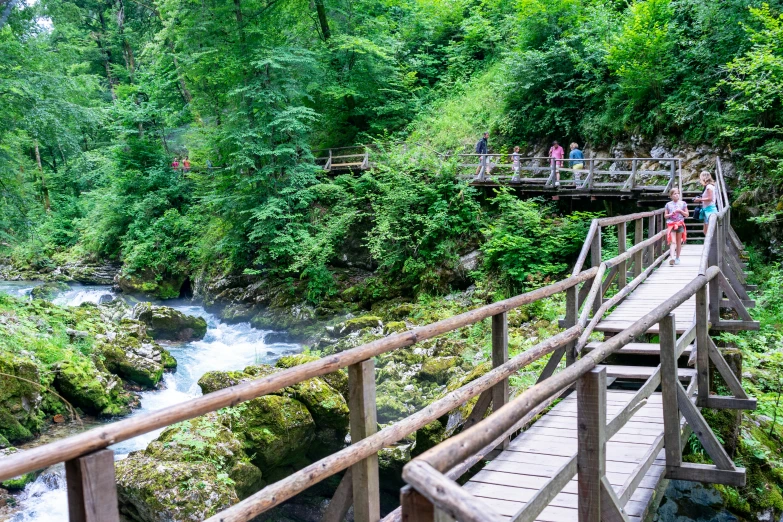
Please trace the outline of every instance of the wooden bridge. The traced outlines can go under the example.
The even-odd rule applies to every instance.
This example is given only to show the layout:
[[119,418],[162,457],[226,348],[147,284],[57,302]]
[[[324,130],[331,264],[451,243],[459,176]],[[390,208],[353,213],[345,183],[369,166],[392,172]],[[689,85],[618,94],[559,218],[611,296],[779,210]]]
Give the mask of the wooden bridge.
[[[662,210],[594,220],[571,276],[554,284],[262,378],[225,389],[167,408],[99,427],[88,432],[0,459],[0,481],[65,461],[70,521],[119,522],[112,444],[269,393],[342,368],[348,368],[351,445],[305,467],[207,520],[247,522],[330,476],[346,471],[323,519],[328,522],[341,521],[352,504],[356,522],[380,521],[378,451],[397,443],[434,420],[479,397],[461,432],[411,461],[404,467],[400,508],[387,515],[383,521],[567,521],[639,521],[658,499],[654,493],[661,480],[672,478],[741,486],[745,481],[745,470],[735,466],[701,415],[700,408],[752,409],[756,407],[710,337],[712,332],[758,328],[746,310],[750,305],[741,257],[743,246],[732,230],[725,182],[718,168],[718,214],[711,216],[704,243],[685,246],[681,265],[669,266]],[[488,319],[492,324],[492,370],[404,419],[377,432],[373,357]],[[509,360],[507,312],[512,309],[565,292],[566,309],[561,332]],[[510,400],[508,378],[545,356],[550,357],[536,384]],[[682,445],[693,431],[715,464],[699,465],[682,461]],[[710,368],[721,375],[732,396],[717,395],[710,388]],[[606,260],[602,238],[617,233],[619,253]],[[488,462],[462,486],[455,482],[476,464]],[[589,342],[593,332],[604,332],[605,340]]]
[[[645,197],[666,194],[673,187],[681,188],[682,159],[670,157],[650,158],[585,158],[581,160],[556,159],[549,157],[519,157],[517,172],[510,154],[448,154],[422,149],[421,153],[430,152],[442,160],[456,162],[458,176],[475,186],[492,187],[506,185],[524,192],[576,197],[593,196]],[[315,151],[315,163],[327,172],[335,173],[356,172],[373,169],[383,158],[383,152],[372,146],[354,146]],[[408,152],[407,146],[402,144],[403,154]],[[420,154],[412,154],[415,163]]]

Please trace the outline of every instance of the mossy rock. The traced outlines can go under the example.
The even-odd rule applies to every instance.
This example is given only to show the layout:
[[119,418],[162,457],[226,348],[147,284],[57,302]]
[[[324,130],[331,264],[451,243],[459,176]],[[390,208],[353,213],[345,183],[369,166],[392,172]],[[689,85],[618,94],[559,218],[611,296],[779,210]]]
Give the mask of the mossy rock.
[[381,318],[376,316],[368,315],[347,320],[335,326],[334,333],[334,337],[343,337],[362,330],[382,327],[383,325]]
[[[32,472],[0,482],[0,487],[10,491],[20,491],[24,489],[26,485],[35,481],[39,473],[40,472]],[[21,451],[14,447],[11,447],[0,450],[0,458],[2,458]]]
[[150,271],[146,271],[138,274],[121,274],[117,281],[118,285],[125,293],[134,294],[143,294],[150,295],[156,298],[165,300],[179,297],[182,286],[185,280],[185,275],[171,275],[163,277],[155,274]]
[[60,294],[70,289],[69,284],[62,282],[48,282],[31,289],[31,298],[45,300],[52,300]]
[[31,439],[40,432],[43,424],[42,399],[41,387],[35,384],[41,382],[41,378],[38,368],[34,362],[6,351],[0,351],[0,371],[4,374],[0,379],[0,435],[5,442],[15,443],[27,441]]
[[332,428],[343,435],[347,432],[349,421],[349,410],[345,399],[342,395],[320,378],[311,378],[285,389],[284,394],[293,398],[305,405],[310,413],[318,428]]
[[136,452],[115,464],[118,497],[121,513],[130,520],[148,522],[192,521],[204,520],[233,505],[239,501],[233,482],[228,473],[220,471],[212,462],[195,462],[163,461],[140,452]]
[[307,408],[300,402],[292,398],[274,395],[267,395],[248,401],[237,407],[242,410],[238,418],[232,420],[231,430],[244,441],[245,452],[253,457],[251,461],[261,469],[265,470],[281,466],[299,459],[306,454],[310,444],[314,437],[315,423]]
[[408,416],[414,412],[415,408],[412,407],[393,395],[384,393],[377,396],[376,401],[376,406],[378,421],[379,423],[386,424],[400,420]]
[[135,336],[129,335],[122,331],[112,339],[106,338],[97,344],[97,351],[103,355],[106,368],[114,374],[148,388],[154,388],[161,380],[164,370],[176,366],[176,361],[169,352],[156,343],[152,342],[144,342]]
[[460,364],[460,358],[455,356],[449,356],[447,357],[433,357],[425,359],[419,374],[422,379],[432,381],[439,383],[444,383],[448,380],[449,374],[449,370]]
[[441,443],[444,440],[446,432],[445,426],[439,420],[435,420],[416,431],[416,443],[412,452],[413,456],[419,455]]
[[244,461],[237,461],[228,472],[228,476],[234,481],[234,488],[241,501],[266,486],[261,470],[252,463]]
[[[348,377],[347,373],[343,368],[334,372],[320,376],[325,382],[340,393],[343,397],[347,399],[349,391],[348,386]],[[284,356],[279,359],[276,364],[277,367],[286,369],[320,359],[319,357],[306,354],[296,354],[294,355]]]
[[72,404],[91,414],[106,416],[124,415],[130,412],[131,396],[123,389],[121,381],[116,377],[97,368],[92,361],[85,359],[74,359],[59,363],[54,367],[55,371],[54,386],[61,395]]
[[400,321],[394,321],[384,324],[384,334],[389,335],[394,333],[403,332],[407,330],[407,326],[404,322]]
[[249,375],[241,371],[211,371],[206,373],[198,380],[198,384],[203,394],[206,394],[236,385],[250,379]]
[[154,339],[160,339],[186,341],[194,339],[202,339],[207,332],[207,322],[202,318],[184,314],[170,307],[157,306],[147,303],[138,303],[133,310],[133,317],[147,325],[147,333]]
[[147,455],[162,460],[187,461],[208,461],[218,464],[221,469],[231,468],[235,462],[243,457],[242,442],[223,423],[223,418],[216,413],[209,414],[176,424],[164,430],[158,438],[150,444],[144,451]]

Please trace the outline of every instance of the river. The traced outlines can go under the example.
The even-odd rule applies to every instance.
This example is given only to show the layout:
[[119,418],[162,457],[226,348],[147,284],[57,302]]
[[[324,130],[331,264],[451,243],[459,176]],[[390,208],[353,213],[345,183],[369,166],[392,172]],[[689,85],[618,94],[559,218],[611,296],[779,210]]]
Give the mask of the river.
[[[178,362],[177,371],[164,374],[164,384],[160,389],[141,393],[141,407],[133,412],[132,416],[156,410],[202,395],[196,381],[207,371],[241,369],[251,364],[262,363],[272,363],[283,355],[300,352],[301,348],[299,344],[274,343],[269,345],[263,341],[268,332],[253,328],[249,323],[227,324],[208,312],[200,305],[188,300],[172,300],[164,304],[187,314],[203,317],[207,323],[207,332],[202,340],[183,343],[170,344],[166,346]],[[21,509],[11,517],[10,522],[62,522],[68,519],[63,465],[58,465],[46,470],[17,497]],[[98,302],[102,296],[109,294],[116,297],[109,286],[89,286],[73,284],[70,289],[57,297],[53,302],[65,306],[77,306],[84,302]],[[129,452],[142,449],[159,435],[159,430],[112,446],[117,459],[124,458]],[[0,281],[0,291],[20,297],[26,296],[37,283]]]

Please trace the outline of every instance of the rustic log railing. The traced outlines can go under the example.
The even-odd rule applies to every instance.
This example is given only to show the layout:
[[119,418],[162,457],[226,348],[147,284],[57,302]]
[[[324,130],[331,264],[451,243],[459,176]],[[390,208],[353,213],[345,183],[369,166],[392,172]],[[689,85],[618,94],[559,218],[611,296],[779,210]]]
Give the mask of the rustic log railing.
[[[712,239],[717,234],[729,239],[727,208],[712,218],[706,238],[716,253],[708,256],[708,268],[686,288],[630,329],[576,360],[599,317],[631,293],[669,254],[661,254],[664,235],[661,210],[594,220],[571,276],[560,282],[424,326],[383,338],[350,350],[196,398],[184,403],[119,421],[55,442],[0,459],[0,481],[65,461],[71,521],[101,522],[119,520],[111,445],[186,420],[268,394],[303,381],[348,367],[351,445],[300,470],[210,518],[210,522],[250,520],[330,476],[347,470],[324,519],[340,521],[352,504],[357,522],[376,522],[380,517],[377,453],[474,398],[479,397],[457,441],[466,441],[466,433],[480,436],[457,451],[437,470],[454,480],[497,448],[503,448],[510,435],[520,430],[608,355],[655,321],[659,321],[685,299],[685,289],[698,290],[712,282],[719,297],[722,289],[728,298],[716,302],[738,309],[741,321],[727,321],[713,317],[712,326],[731,329],[752,325],[743,305],[749,299],[735,286],[744,284],[741,271],[724,279],[714,260],[720,258],[728,274],[741,243],[733,250]],[[492,321],[492,370],[415,413],[377,432],[373,357],[488,319]],[[566,296],[565,330],[509,360],[508,356],[507,311],[564,292]],[[751,401],[736,382],[729,386],[735,397],[702,396],[704,360],[712,360],[723,374],[718,350],[698,351],[699,405],[718,407],[750,407]],[[509,404],[508,379],[516,372],[547,355],[549,359],[536,385]],[[602,261],[601,229],[615,225],[620,235],[618,256]],[[679,353],[695,336],[704,339],[705,321],[698,323],[677,342]],[[627,223],[635,223],[634,245],[627,247],[625,233]],[[403,505],[423,501],[408,488]],[[624,424],[617,418],[608,424],[607,433],[614,433]],[[492,429],[483,420],[491,405],[495,413],[490,417]],[[566,370],[554,373],[565,355]],[[583,270],[589,253],[593,267]],[[648,238],[642,233],[645,220],[648,224]],[[425,456],[435,454],[442,455],[438,446]],[[399,509],[386,519],[400,518]],[[651,393],[658,384],[643,387]],[[573,469],[569,464],[560,480]],[[616,286],[614,296],[606,294]],[[418,459],[409,470],[420,465]]]
[[[517,170],[510,154],[453,154],[434,152],[442,160],[456,161],[461,170],[469,169],[470,174],[462,176],[478,184],[489,182],[521,186],[535,185],[548,190],[560,186],[586,192],[602,189],[622,192],[645,191],[666,193],[673,187],[681,187],[682,160],[677,158],[585,158],[580,160],[560,159],[548,157],[519,157]],[[370,154],[379,155],[378,146],[363,146],[335,148],[316,151],[315,163],[325,171],[342,170],[365,170],[371,168]],[[524,173],[529,173],[528,177],[519,177]],[[653,182],[642,182],[649,177]]]
[[[718,483],[740,486],[745,484],[745,470],[735,466],[699,411],[700,407],[739,409],[756,409],[756,400],[749,397],[710,337],[710,330],[757,329],[759,324],[752,320],[745,307],[745,289],[732,264],[739,261],[738,253],[742,248],[732,238],[729,222],[730,208],[720,167],[717,174],[722,201],[721,210],[710,218],[698,275],[680,290],[623,331],[605,341],[558,373],[532,387],[478,424],[432,448],[405,466],[402,476],[410,486],[401,496],[403,519],[423,522],[432,520],[489,521],[505,520],[485,501],[464,490],[454,482],[453,468],[488,443],[517,429],[519,420],[527,417],[536,405],[559,396],[563,389],[577,386],[578,452],[510,519],[514,522],[535,520],[540,513],[574,476],[578,477],[578,514],[580,522],[628,520],[623,508],[660,451],[665,447],[667,478]],[[665,252],[607,301],[591,300],[603,292],[601,279],[609,267],[619,267],[633,258],[635,275],[642,267],[641,249],[648,248],[653,253],[664,231],[654,233],[657,213],[594,220],[573,272],[580,273],[590,251],[594,267],[600,264],[584,300],[596,310],[574,347],[573,360],[579,355],[592,328],[608,309],[616,304],[669,254]],[[662,391],[664,430],[617,494],[606,478],[605,455],[606,442],[629,420],[659,385]],[[606,417],[606,372],[600,363],[655,325],[659,325],[661,363],[625,407],[607,423]],[[640,239],[644,217],[649,219],[651,238],[625,250],[624,229],[619,240],[621,255],[601,263],[601,226],[617,225],[620,231],[629,220],[637,222],[635,238]],[[692,428],[715,465],[690,464],[682,462],[682,445]],[[687,346],[695,340],[696,375],[686,390],[679,381],[676,361]],[[695,295],[696,313],[691,326],[677,339],[673,311]],[[710,362],[720,374],[733,396],[719,396],[711,393],[709,380]],[[733,308],[740,320],[726,320],[720,317],[720,308]],[[589,315],[590,306],[584,306],[577,325],[582,326]]]

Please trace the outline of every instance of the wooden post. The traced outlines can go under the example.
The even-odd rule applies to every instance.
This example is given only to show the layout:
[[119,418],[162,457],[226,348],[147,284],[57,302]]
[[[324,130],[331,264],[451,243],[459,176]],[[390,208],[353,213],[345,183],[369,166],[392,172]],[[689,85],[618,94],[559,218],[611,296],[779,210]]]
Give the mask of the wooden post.
[[[634,268],[633,272],[634,278],[640,276],[643,270],[643,249],[641,249],[634,254]],[[634,245],[635,245],[643,241],[643,219],[641,218],[635,220]]]
[[667,471],[680,467],[682,463],[681,432],[680,427],[680,414],[677,399],[678,374],[676,350],[676,325],[673,313],[661,319],[659,324],[660,338],[661,384],[664,427],[664,443]]
[[[657,216],[653,215],[648,218],[648,239],[653,237],[657,232],[656,224]],[[647,248],[648,262],[646,266],[651,266],[655,259],[655,244],[652,244]]]
[[410,486],[405,486],[400,490],[401,510],[401,514],[402,522],[434,522],[434,506],[430,501]]
[[581,377],[577,382],[577,424],[578,448],[577,459],[578,481],[578,522],[596,522],[601,520],[601,480],[605,476],[606,420],[606,367],[599,366]]
[[709,336],[708,309],[707,301],[708,297],[707,292],[707,287],[702,287],[695,293],[696,305],[696,347],[697,353],[696,360],[697,382],[697,405],[701,407],[706,401],[709,396],[709,347],[711,340]]
[[[618,255],[625,253],[627,249],[627,230],[625,221],[617,224],[618,240]],[[622,290],[627,284],[627,261],[623,260],[618,266],[618,290]]]
[[[577,294],[577,286],[573,286],[566,291],[566,309],[564,325],[566,329],[576,325],[578,315]],[[575,352],[576,342],[570,342],[566,347],[566,366],[569,366],[575,362],[577,354]]]
[[[507,312],[492,316],[492,357],[493,369],[505,364],[508,360],[508,333]],[[508,402],[509,394],[509,386],[508,377],[494,386],[492,392],[492,398],[493,412],[497,411]],[[507,438],[499,447],[501,449],[506,449],[509,442]]]
[[[720,319],[719,313],[720,307],[720,297],[721,295],[718,278],[713,278],[709,283],[709,297],[708,301],[709,309],[709,316],[710,322],[716,326]],[[716,219],[716,226],[708,255],[708,267],[715,266],[722,268],[718,263],[719,257],[719,244],[721,240],[720,229],[720,222]]]
[[[655,252],[654,257],[657,259],[663,252],[665,242],[665,238],[664,238],[656,242],[655,248]],[[665,227],[665,222],[664,214],[662,213],[657,216],[658,221],[658,225],[657,230],[662,231]]]
[[113,450],[103,449],[69,461],[65,462],[69,518],[70,522],[119,522],[119,514],[115,475]]
[[[352,443],[375,434],[377,430],[376,391],[373,358],[348,367],[349,385],[350,430]],[[380,518],[379,477],[377,453],[357,463],[352,466],[354,518],[357,522],[378,522]]]
[[[591,250],[591,264],[594,268],[600,266],[602,259],[602,240],[601,236],[602,232],[600,225],[597,229],[592,241]],[[603,293],[599,291],[592,305],[594,313],[597,313],[603,301]]]

